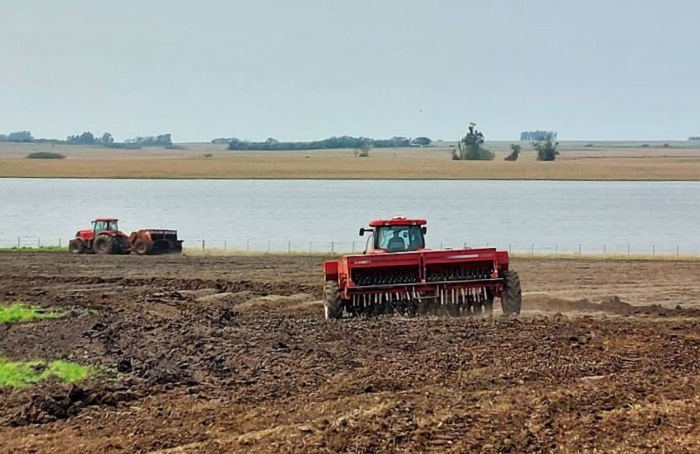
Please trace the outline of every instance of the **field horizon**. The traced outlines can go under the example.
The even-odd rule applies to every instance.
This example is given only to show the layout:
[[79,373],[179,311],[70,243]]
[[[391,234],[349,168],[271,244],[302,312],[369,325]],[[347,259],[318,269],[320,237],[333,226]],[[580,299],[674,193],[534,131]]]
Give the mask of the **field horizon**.
[[[450,143],[438,142],[438,146],[418,148],[372,148],[369,158],[356,157],[353,149],[293,151],[227,151],[225,145],[206,143],[178,143],[180,149],[146,148],[138,150],[117,150],[92,146],[60,145],[44,143],[0,143],[0,178],[99,178],[122,179],[349,179],[426,180],[581,180],[606,181],[700,181],[700,144],[690,141],[561,141],[560,155],[555,162],[537,162],[535,153],[528,142],[491,141],[484,145],[496,154],[494,161],[452,161]],[[503,161],[510,151],[510,143],[518,143],[524,148],[517,162]],[[52,152],[64,155],[65,159],[26,159],[27,155],[37,152]]]

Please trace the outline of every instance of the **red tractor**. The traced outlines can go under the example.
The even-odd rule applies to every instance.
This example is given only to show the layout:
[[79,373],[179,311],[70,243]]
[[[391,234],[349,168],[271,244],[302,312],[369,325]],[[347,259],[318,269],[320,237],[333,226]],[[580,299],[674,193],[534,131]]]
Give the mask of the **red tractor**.
[[407,219],[403,217],[396,217],[388,220],[374,220],[369,223],[370,229],[360,228],[360,236],[369,233],[368,246],[364,253],[345,256],[338,260],[326,261],[324,265],[325,282],[324,293],[325,319],[339,319],[345,314],[352,316],[373,316],[392,313],[408,316],[420,314],[446,314],[451,316],[492,314],[494,298],[500,298],[503,314],[520,314],[522,297],[518,272],[509,269],[509,255],[507,251],[499,251],[494,248],[468,248],[435,250],[425,249],[426,220],[420,219]]
[[131,246],[128,238],[118,227],[118,219],[110,218],[99,218],[92,221],[92,229],[81,230],[76,233],[75,238],[70,240],[68,248],[70,253],[77,254],[86,253],[109,254],[129,254],[131,251]]

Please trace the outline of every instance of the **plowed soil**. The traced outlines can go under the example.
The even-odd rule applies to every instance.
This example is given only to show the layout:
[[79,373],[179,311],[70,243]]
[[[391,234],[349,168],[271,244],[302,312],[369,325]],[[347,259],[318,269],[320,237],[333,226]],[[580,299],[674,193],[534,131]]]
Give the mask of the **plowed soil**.
[[515,319],[495,314],[493,319],[387,317],[374,320],[323,321],[321,301],[321,258],[290,256],[228,257],[78,257],[59,254],[0,254],[0,300],[25,302],[70,311],[64,319],[0,325],[0,356],[12,359],[66,359],[101,368],[101,375],[73,386],[48,381],[25,389],[0,389],[0,453],[46,453],[401,452],[700,452],[700,262],[559,260],[519,260],[514,263],[524,285],[524,312]]

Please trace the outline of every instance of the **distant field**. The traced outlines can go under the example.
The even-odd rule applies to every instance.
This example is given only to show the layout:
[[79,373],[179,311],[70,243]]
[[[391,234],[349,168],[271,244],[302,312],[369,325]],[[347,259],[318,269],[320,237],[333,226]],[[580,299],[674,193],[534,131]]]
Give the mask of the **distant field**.
[[[369,158],[355,158],[353,150],[337,150],[254,152],[228,152],[223,145],[201,144],[183,144],[186,150],[145,149],[129,151],[88,147],[41,144],[0,144],[0,177],[75,178],[145,178],[300,179],[507,179],[586,180],[700,180],[700,146],[691,142],[669,142],[668,148],[659,142],[647,142],[650,146],[641,148],[641,143],[623,142],[588,143],[584,141],[562,143],[560,156],[556,162],[538,162],[527,144],[523,144],[524,150],[518,162],[507,162],[502,159],[509,153],[509,142],[492,142],[485,145],[496,153],[496,160],[487,162],[452,162],[448,146],[414,149],[374,149]],[[33,160],[25,158],[27,154],[38,151],[49,151],[65,154],[66,160]]]

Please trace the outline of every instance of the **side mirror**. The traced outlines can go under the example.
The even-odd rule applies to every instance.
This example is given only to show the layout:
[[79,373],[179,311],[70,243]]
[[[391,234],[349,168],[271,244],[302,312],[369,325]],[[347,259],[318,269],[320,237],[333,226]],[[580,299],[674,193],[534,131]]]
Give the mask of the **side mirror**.
[[364,236],[365,230],[365,228],[360,228],[359,232],[359,236]]
[[425,235],[427,232],[427,227],[423,226],[421,229],[422,234]]

